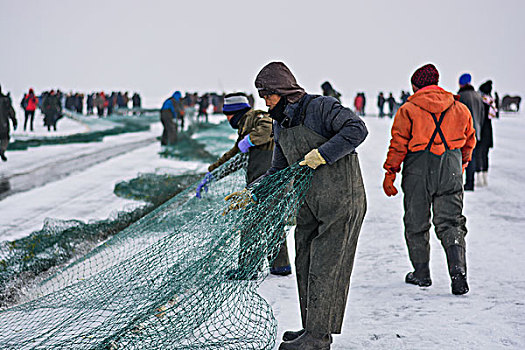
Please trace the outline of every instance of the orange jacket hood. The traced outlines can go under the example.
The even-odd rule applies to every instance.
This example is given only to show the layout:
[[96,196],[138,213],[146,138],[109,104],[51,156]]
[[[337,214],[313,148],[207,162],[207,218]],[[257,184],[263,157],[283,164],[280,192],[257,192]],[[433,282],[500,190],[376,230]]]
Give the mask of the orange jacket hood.
[[443,112],[452,105],[455,99],[454,95],[450,93],[435,85],[431,85],[423,88],[419,90],[411,96],[409,97],[407,101],[412,103],[419,107],[428,112],[437,114]]

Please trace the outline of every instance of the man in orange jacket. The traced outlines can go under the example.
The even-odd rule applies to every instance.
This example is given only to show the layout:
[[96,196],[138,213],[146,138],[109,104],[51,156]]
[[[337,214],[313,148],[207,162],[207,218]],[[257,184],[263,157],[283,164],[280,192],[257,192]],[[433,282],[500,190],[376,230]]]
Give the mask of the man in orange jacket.
[[458,295],[467,293],[469,289],[467,284],[465,250],[466,220],[462,213],[463,205],[463,188],[462,173],[471,159],[472,151],[476,143],[472,117],[467,107],[458,101],[457,97],[437,86],[439,78],[439,73],[434,65],[428,64],[414,71],[411,80],[414,93],[400,108],[395,117],[391,132],[392,136],[384,167],[386,171],[383,187],[387,196],[395,196],[398,192],[394,185],[396,173],[400,171],[403,162],[403,174],[401,186],[404,193],[404,214],[405,235],[410,259],[415,271],[407,273],[405,282],[427,287],[431,285],[429,266],[429,234],[432,208],[435,231],[446,252],[452,286],[452,293]]

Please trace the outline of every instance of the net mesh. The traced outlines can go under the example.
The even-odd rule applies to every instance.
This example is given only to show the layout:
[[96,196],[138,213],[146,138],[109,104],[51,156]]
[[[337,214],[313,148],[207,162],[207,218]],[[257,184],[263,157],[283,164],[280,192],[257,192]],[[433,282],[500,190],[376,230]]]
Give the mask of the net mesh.
[[[50,277],[28,292],[23,303],[0,311],[0,346],[7,349],[83,348],[90,349],[141,349],[164,348],[191,349],[270,349],[275,345],[276,323],[269,305],[256,292],[281,244],[285,238],[285,224],[290,221],[303,201],[309,186],[312,173],[309,168],[295,165],[264,179],[251,190],[247,206],[240,210],[230,210],[223,196],[245,188],[245,156],[241,155],[232,159],[212,173],[213,177],[202,199],[195,198],[196,183],[100,245],[89,253]],[[256,196],[257,204],[251,201]]]

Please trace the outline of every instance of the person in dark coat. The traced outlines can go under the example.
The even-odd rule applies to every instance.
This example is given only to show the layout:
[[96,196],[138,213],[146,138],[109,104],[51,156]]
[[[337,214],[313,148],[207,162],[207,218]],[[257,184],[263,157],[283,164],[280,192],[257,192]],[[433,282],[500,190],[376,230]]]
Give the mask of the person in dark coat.
[[57,129],[56,123],[61,116],[62,108],[61,104],[57,95],[54,90],[51,90],[44,100],[42,105],[44,116],[45,114],[44,121],[44,126],[47,126],[49,132],[52,126],[55,132]]
[[481,132],[481,137],[476,147],[477,158],[476,163],[476,173],[477,177],[476,182],[481,186],[488,186],[489,154],[490,148],[493,148],[493,140],[492,119],[498,118],[498,110],[496,106],[496,102],[492,96],[492,81],[488,80],[479,87],[479,91],[482,97],[484,104],[484,111]]
[[177,120],[180,119],[180,116],[184,111],[181,100],[181,94],[179,91],[175,91],[171,97],[164,101],[161,110],[161,114],[160,118],[164,128],[161,139],[161,145],[172,145],[176,143],[178,135],[177,126]]
[[[266,112],[254,109],[250,106],[248,97],[243,93],[233,93],[225,95],[222,110],[233,129],[238,130],[238,139],[232,148],[224,154],[214,163],[208,167],[208,172],[197,188],[196,195],[200,199],[202,190],[205,189],[212,176],[210,173],[239,153],[248,153],[248,163],[246,171],[247,186],[266,173],[271,166],[274,144],[272,133],[272,120]],[[269,257],[272,262],[270,269],[270,274],[283,276],[291,274],[291,268],[285,239],[276,256]],[[239,259],[239,271],[231,271],[233,279],[244,274],[243,266],[249,259],[241,255]],[[221,178],[239,169],[238,167],[231,167],[228,171],[221,174]],[[249,243],[241,234],[241,247]],[[284,237],[284,224],[282,232]],[[242,252],[249,249],[241,249]],[[215,178],[216,182],[220,178]]]
[[377,105],[379,109],[379,117],[382,118],[383,118],[385,114],[384,115],[384,110],[385,98],[383,94],[383,92],[380,92],[377,99]]
[[431,211],[436,233],[446,253],[453,294],[460,295],[468,292],[466,260],[466,219],[463,214],[463,202],[462,171],[471,159],[472,151],[476,143],[471,114],[464,104],[458,102],[453,94],[438,87],[439,73],[433,64],[428,64],[417,69],[411,77],[414,93],[398,111],[393,122],[391,133],[392,137],[384,167],[386,171],[383,188],[387,196],[395,196],[398,192],[394,184],[395,179],[403,164],[401,187],[404,193],[404,214],[405,237],[410,257],[414,270],[406,275],[405,282],[427,288],[432,284],[429,267],[430,254],[429,235],[431,224]]
[[299,85],[288,67],[283,62],[272,62],[261,69],[254,82],[260,96],[264,99],[273,120],[275,146],[271,168],[267,171],[266,177],[297,162],[314,170],[313,177],[303,205],[299,208],[295,233],[296,251],[296,267],[300,306],[303,330],[285,332],[279,350],[300,350],[329,349],[333,334],[340,334],[344,315],[357,242],[366,209],[366,197],[356,149],[364,140],[368,133],[365,123],[349,109],[342,106],[335,98],[307,94]]
[[393,114],[394,115],[397,108],[397,104],[394,98],[392,93],[390,93],[388,98],[387,101],[389,109],[388,117],[393,118]]
[[[482,97],[474,88],[471,84],[471,76],[468,72],[460,76],[459,81],[460,88],[458,92],[460,97],[459,101],[465,104],[469,110],[472,116],[475,130],[476,130],[476,139],[479,143],[481,139],[481,132],[483,125],[484,106]],[[468,165],[466,172],[466,178],[464,188],[467,191],[473,191],[475,186],[475,178],[474,176],[477,165],[476,163],[477,159],[477,147],[473,151],[472,160]]]
[[132,100],[133,108],[141,108],[141,98],[139,94],[138,93],[134,93],[132,97]]
[[0,157],[3,161],[7,161],[7,157],[5,155],[9,142],[10,134],[10,126],[9,121],[10,119],[13,125],[13,129],[16,130],[17,126],[17,121],[14,109],[13,108],[11,99],[9,95],[4,95],[1,90],[1,85],[0,88]]
[[326,81],[321,85],[321,87],[323,92],[323,96],[330,96],[336,98],[340,103],[341,101],[341,94],[333,88],[330,82]]
[[94,100],[94,93],[91,93],[87,95],[86,103],[87,115],[89,115],[93,114]]

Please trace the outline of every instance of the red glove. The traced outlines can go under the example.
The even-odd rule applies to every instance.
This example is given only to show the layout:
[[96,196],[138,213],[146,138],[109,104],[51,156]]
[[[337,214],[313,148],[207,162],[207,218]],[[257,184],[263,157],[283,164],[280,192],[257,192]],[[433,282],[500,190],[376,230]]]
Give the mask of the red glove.
[[395,177],[396,179],[396,174],[394,173],[386,173],[385,176],[383,183],[383,188],[386,195],[390,197],[390,196],[394,196],[398,194],[398,191],[394,185]]
[[462,166],[462,173],[464,173],[466,168],[468,167],[469,162],[465,163],[463,163]]

